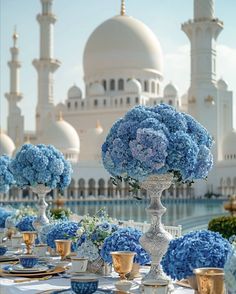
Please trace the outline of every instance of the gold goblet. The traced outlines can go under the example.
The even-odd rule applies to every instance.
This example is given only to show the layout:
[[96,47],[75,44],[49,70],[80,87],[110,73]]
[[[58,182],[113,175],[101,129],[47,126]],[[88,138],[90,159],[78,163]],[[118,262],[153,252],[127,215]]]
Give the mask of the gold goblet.
[[70,255],[71,251],[71,242],[72,244],[71,240],[55,240],[55,242],[56,248],[57,254],[58,252],[61,257],[62,262],[64,260],[65,260],[68,255]]
[[26,254],[32,254],[32,247],[34,243],[37,236],[37,232],[35,231],[24,231],[26,232],[22,232],[22,236],[25,244],[26,244],[26,248],[27,250]]
[[133,260],[136,253],[134,252],[118,251],[116,252],[111,252],[114,270],[119,274],[121,280],[125,280],[127,279],[125,275],[131,272],[133,264]]
[[199,294],[225,294],[226,292],[224,282],[224,273],[223,269],[219,268],[199,268],[194,270],[194,272],[196,276],[198,287]]

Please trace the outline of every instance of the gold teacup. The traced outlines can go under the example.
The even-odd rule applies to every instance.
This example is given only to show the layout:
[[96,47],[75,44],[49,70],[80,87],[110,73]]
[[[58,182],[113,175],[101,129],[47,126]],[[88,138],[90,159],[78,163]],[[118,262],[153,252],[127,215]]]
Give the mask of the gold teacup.
[[119,251],[115,252],[111,252],[114,270],[119,274],[121,280],[126,280],[126,276],[124,276],[130,272],[131,272],[133,264],[133,260],[136,253],[134,252]]
[[196,276],[198,286],[198,290],[199,294],[225,294],[226,292],[224,282],[224,273],[223,269],[219,268],[199,268],[194,270],[194,272]]
[[22,232],[22,236],[25,244],[26,244],[26,250],[27,250],[26,254],[32,254],[32,247],[34,243],[37,236],[37,232],[35,231],[24,231],[26,232]]
[[57,253],[61,256],[61,260],[65,260],[67,256],[69,256],[71,252],[71,245],[72,241],[70,240],[55,240],[56,249]]

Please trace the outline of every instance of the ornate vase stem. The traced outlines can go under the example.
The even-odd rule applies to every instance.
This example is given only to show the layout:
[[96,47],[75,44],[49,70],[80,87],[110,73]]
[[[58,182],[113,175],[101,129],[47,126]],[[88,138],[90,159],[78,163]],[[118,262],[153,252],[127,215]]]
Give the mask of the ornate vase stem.
[[45,200],[45,198],[46,194],[50,192],[51,188],[45,186],[45,185],[40,184],[32,188],[32,191],[37,194],[39,198],[37,206],[38,210],[38,214],[36,219],[33,223],[33,225],[36,231],[39,233],[42,227],[50,222],[46,215],[46,210],[48,206],[48,205]]
[[173,237],[165,230],[161,221],[162,215],[166,212],[166,208],[162,205],[161,200],[162,191],[170,187],[173,179],[173,174],[165,174],[163,175],[158,175],[150,176],[147,180],[142,183],[141,187],[149,192],[150,196],[150,204],[146,209],[147,213],[151,215],[151,224],[149,229],[140,239],[140,243],[142,246],[151,256],[152,263],[151,264],[151,268],[149,272],[142,280],[153,280],[158,281],[163,284],[164,283],[169,283],[169,279],[164,273],[160,264],[161,260],[163,256],[166,252],[170,241]]

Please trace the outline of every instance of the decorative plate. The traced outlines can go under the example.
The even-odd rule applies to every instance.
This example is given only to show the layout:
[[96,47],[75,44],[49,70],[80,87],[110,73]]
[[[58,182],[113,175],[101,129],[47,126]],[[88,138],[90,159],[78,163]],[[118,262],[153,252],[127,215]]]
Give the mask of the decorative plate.
[[14,255],[2,255],[4,256],[0,256],[0,263],[3,262],[13,261],[17,261],[19,258]]
[[49,267],[47,266],[36,266],[32,268],[25,268],[23,267],[19,264],[15,265],[6,265],[2,267],[3,272],[10,273],[40,273],[45,272],[49,270]]
[[2,268],[0,270],[0,276],[3,277],[36,277],[42,277],[46,276],[50,274],[50,275],[54,275],[65,272],[65,268],[59,267],[54,268],[56,269],[49,269],[49,270],[45,272],[30,273],[26,272],[28,273],[19,272],[21,273],[4,272]]
[[[49,292],[47,293],[54,294],[74,294],[74,292],[70,289],[66,289],[62,290],[57,290]],[[96,294],[112,294],[115,293],[111,290],[107,290],[99,289],[95,292],[93,293]]]

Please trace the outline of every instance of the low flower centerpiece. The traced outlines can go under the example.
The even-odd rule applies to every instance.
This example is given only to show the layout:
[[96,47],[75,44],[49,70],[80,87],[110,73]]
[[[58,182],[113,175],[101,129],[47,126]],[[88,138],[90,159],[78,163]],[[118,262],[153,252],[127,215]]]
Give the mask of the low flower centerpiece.
[[100,274],[105,275],[109,273],[110,269],[107,265],[106,260],[102,259],[101,251],[104,241],[108,237],[112,235],[118,228],[118,226],[111,223],[111,220],[105,212],[104,210],[99,210],[96,215],[92,216],[86,216],[82,219],[80,223],[81,227],[77,230],[77,240],[78,238],[77,247],[78,245],[77,253],[79,257],[88,258],[88,270],[91,272]]
[[144,234],[141,231],[133,228],[128,227],[126,228],[120,228],[110,236],[106,238],[102,247],[101,252],[101,257],[106,263],[111,264],[112,260],[111,252],[120,251],[124,251],[135,252],[136,254],[134,257],[133,272],[131,272],[130,278],[135,278],[139,274],[138,269],[140,265],[144,265],[150,263],[150,257],[147,253],[142,247],[139,241],[140,237]]
[[165,255],[162,260],[162,265],[165,272],[170,277],[175,280],[188,279],[192,287],[196,289],[196,282],[194,276],[193,271],[198,268],[223,268],[226,262],[227,258],[230,253],[232,249],[231,245],[227,239],[225,239],[218,233],[206,230],[196,231],[191,232],[173,240],[171,240],[167,251]]
[[104,166],[111,175],[120,179],[135,181],[143,188],[149,192],[151,198],[151,202],[147,210],[151,215],[152,219],[150,229],[141,237],[140,242],[143,247],[151,256],[152,263],[150,271],[144,279],[148,280],[153,279],[165,283],[169,281],[161,268],[160,263],[162,257],[165,253],[172,236],[165,231],[161,221],[161,216],[165,213],[166,209],[162,204],[160,199],[163,190],[170,187],[174,179],[180,182],[189,183],[196,179],[202,179],[207,177],[208,172],[211,168],[213,163],[213,157],[210,150],[212,143],[212,138],[204,127],[188,114],[178,112],[171,106],[165,104],[161,104],[154,107],[137,106],[127,112],[125,116],[114,123],[102,147],[102,157]]
[[62,153],[52,146],[40,144],[39,145],[25,144],[21,148],[17,153],[15,157],[10,164],[10,169],[14,176],[17,186],[22,188],[26,187],[30,187],[34,193],[38,194],[39,198],[38,205],[38,215],[33,225],[35,229],[39,232],[42,227],[43,226],[49,223],[46,213],[47,204],[45,200],[45,196],[52,189],[59,188],[57,189],[62,190],[70,184],[72,169],[70,163],[66,161]]
[[228,294],[232,294],[236,293],[236,235],[234,235],[228,240],[231,242],[232,242],[233,249],[231,253],[229,255],[224,267],[225,278],[225,282],[228,292]]

